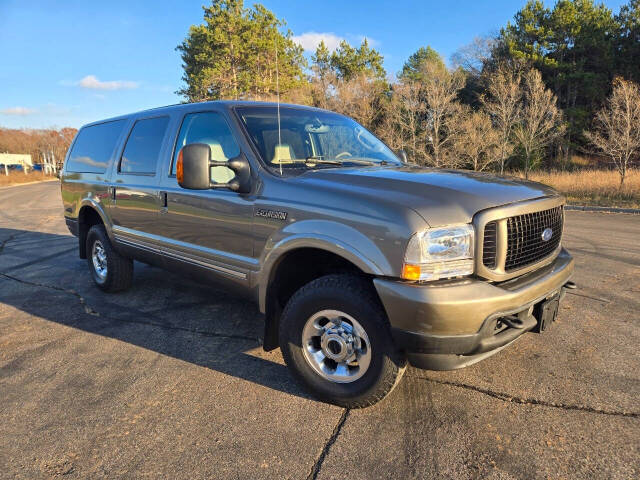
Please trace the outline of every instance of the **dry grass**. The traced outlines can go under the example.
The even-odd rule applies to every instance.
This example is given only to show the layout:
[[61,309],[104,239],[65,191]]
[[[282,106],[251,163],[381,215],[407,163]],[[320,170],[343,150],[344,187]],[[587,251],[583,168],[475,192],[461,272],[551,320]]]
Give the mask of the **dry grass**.
[[[529,179],[549,185],[561,192],[567,197],[568,203],[576,205],[588,205],[611,206],[633,208],[640,208],[640,171],[636,170],[628,172],[623,189],[619,189],[620,177],[616,171],[600,170],[583,170],[572,172],[533,172],[529,175]],[[518,176],[524,176],[519,171]]]
[[572,165],[583,168],[597,168],[598,163],[601,159],[599,157],[593,156],[573,154],[571,157],[570,162]]
[[[566,196],[570,204],[579,205],[588,205],[611,206],[633,208],[640,208],[640,171],[634,170],[628,173],[623,189],[619,190],[619,176],[616,171],[600,170],[581,170],[583,171],[565,172],[558,171],[550,172],[539,171],[530,173],[530,179],[552,186]],[[26,174],[20,171],[13,171],[6,177],[3,171],[0,171],[0,186],[4,186],[52,179],[56,178],[40,172],[33,172]],[[523,172],[514,172],[514,174],[523,177]]]
[[0,167],[0,186],[3,186],[19,184],[54,179],[55,177],[48,175],[44,175],[44,173],[40,171],[33,171],[29,173],[25,173],[21,171],[10,171],[8,177],[4,173],[4,169]]

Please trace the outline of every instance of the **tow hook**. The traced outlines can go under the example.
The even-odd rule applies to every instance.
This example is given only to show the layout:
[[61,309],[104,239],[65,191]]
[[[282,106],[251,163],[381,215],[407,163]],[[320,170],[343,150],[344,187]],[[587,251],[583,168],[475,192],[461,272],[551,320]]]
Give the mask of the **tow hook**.
[[512,328],[519,329],[523,328],[523,322],[517,317],[504,317],[500,319],[500,320],[507,325]]
[[533,305],[526,310],[520,312],[515,315],[509,316],[504,317],[500,319],[503,323],[506,323],[509,327],[517,329],[522,329],[528,324],[527,320],[532,316],[533,310]]
[[577,289],[577,285],[572,281],[569,281],[564,284],[564,288],[571,289],[571,290],[576,289]]

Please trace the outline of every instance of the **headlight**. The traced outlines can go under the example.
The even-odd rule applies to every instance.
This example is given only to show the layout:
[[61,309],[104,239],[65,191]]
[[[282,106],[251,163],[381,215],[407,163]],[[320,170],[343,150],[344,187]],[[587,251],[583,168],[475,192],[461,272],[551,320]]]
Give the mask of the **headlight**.
[[472,274],[474,269],[474,227],[468,224],[429,229],[416,233],[409,241],[405,255],[405,260],[402,271],[402,279],[417,281],[428,281],[461,276]]

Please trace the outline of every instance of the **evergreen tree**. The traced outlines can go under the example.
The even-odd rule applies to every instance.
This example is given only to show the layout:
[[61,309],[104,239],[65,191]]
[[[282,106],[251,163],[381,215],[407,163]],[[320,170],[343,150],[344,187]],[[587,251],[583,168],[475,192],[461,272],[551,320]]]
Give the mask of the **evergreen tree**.
[[368,40],[365,37],[359,48],[354,48],[347,42],[343,40],[335,51],[331,54],[330,61],[331,68],[333,69],[339,78],[348,81],[362,74],[373,79],[384,79],[386,74],[383,65],[383,57],[379,52],[369,46]]
[[615,44],[616,50],[616,72],[628,80],[640,83],[640,0],[630,0],[628,4],[621,7],[620,12],[616,17],[616,20],[619,25],[619,29]]
[[566,154],[572,144],[585,144],[582,132],[588,125],[595,112],[604,101],[609,91],[614,72],[614,48],[613,33],[619,30],[611,11],[602,4],[596,5],[593,0],[559,0],[551,11],[539,0],[531,0],[515,16],[514,21],[501,30],[499,42],[495,52],[495,63],[520,63],[540,71],[546,84],[558,98],[558,105],[564,112],[568,125]]
[[433,49],[429,46],[421,47],[409,57],[403,66],[402,70],[398,75],[399,78],[403,80],[410,80],[415,81],[420,80],[424,80],[425,65],[430,64],[439,66],[444,69],[446,68],[442,57]]
[[275,63],[275,49],[278,48],[279,89],[284,93],[301,85],[304,80],[303,69],[305,65],[302,48],[291,40],[291,32],[281,33],[284,22],[276,18],[273,13],[258,3],[251,9],[245,8],[242,0],[213,0],[211,6],[204,8],[204,24],[191,26],[187,37],[176,49],[181,52],[184,72],[183,79],[185,86],[177,92],[190,101],[197,101],[227,98],[270,98],[276,94]]

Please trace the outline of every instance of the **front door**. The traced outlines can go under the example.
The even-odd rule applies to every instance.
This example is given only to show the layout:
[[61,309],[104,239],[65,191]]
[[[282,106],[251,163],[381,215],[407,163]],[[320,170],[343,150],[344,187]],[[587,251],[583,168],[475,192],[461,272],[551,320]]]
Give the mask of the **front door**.
[[[185,115],[181,124],[168,177],[164,182],[166,186],[161,194],[166,197],[166,208],[161,209],[160,224],[168,249],[167,256],[214,271],[218,275],[234,278],[242,282],[247,279],[249,271],[255,269],[257,262],[253,259],[252,230],[253,197],[239,194],[227,189],[217,189],[197,191],[184,189],[179,186],[175,177],[176,159],[181,148],[188,144],[201,143],[209,145],[212,160],[226,161],[240,154],[240,148],[222,113],[206,111]],[[226,183],[234,177],[234,172],[224,166],[211,168],[211,179],[217,183]]]

